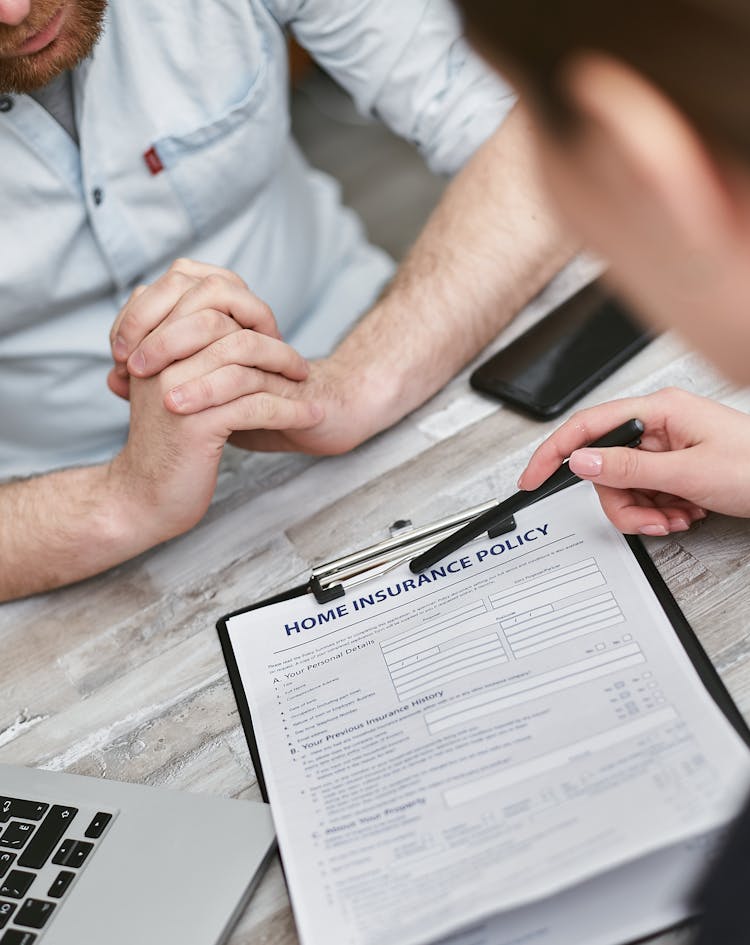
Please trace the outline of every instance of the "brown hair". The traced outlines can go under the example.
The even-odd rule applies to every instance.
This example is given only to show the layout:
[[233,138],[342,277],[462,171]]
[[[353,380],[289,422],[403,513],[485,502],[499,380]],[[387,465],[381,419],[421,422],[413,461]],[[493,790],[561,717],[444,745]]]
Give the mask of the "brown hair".
[[715,150],[732,153],[750,161],[750,0],[546,0],[457,0],[466,17],[469,34],[483,51],[518,74],[546,119],[561,129],[570,128],[576,119],[559,82],[562,68],[573,56],[587,52],[605,53],[628,64],[662,90],[680,109]]

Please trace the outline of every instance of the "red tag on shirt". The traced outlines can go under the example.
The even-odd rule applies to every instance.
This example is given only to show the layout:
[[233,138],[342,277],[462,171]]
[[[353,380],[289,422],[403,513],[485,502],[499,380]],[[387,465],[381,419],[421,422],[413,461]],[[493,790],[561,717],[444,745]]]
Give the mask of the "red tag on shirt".
[[152,175],[156,175],[164,170],[164,166],[155,147],[151,146],[143,155],[144,160]]

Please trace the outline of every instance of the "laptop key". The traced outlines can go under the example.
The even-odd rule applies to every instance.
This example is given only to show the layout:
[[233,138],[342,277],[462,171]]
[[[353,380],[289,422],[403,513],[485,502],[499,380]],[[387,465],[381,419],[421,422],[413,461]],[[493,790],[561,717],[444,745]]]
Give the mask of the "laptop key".
[[65,894],[76,874],[72,872],[63,870],[58,875],[53,882],[48,891],[47,895],[51,898],[59,899]]
[[31,868],[40,869],[52,854],[58,842],[70,825],[78,812],[76,808],[53,805],[36,831],[35,835],[19,858],[18,865]]
[[49,804],[27,800],[0,796],[0,823],[4,823],[12,818],[16,818],[26,820],[39,821],[44,815],[49,808]]
[[101,836],[103,832],[112,818],[111,814],[104,812],[100,812],[95,815],[85,832],[85,838],[97,839]]
[[6,901],[0,901],[0,929],[4,928],[17,907],[17,903]]
[[10,824],[0,838],[0,846],[16,849],[22,849],[31,837],[35,828],[34,824],[15,822]]
[[19,929],[8,929],[0,940],[0,945],[33,945],[37,938],[37,935],[31,932]]
[[81,841],[76,841],[72,854],[68,858],[65,865],[77,868],[83,865],[84,862],[93,848],[94,844]]
[[20,899],[24,897],[35,878],[36,874],[13,869],[0,885],[0,896],[7,897],[13,899]]
[[25,900],[21,908],[14,919],[14,924],[16,925],[39,929],[43,928],[51,916],[57,905],[51,902],[30,898]]
[[16,858],[17,854],[5,851],[0,852],[0,878],[3,878]]
[[76,841],[70,838],[66,838],[60,846],[52,860],[52,863],[56,865],[66,865],[69,856],[72,854],[74,847]]
[[68,838],[63,843],[58,851],[52,860],[53,864],[77,868],[81,866],[93,848],[94,844],[81,841],[72,840]]

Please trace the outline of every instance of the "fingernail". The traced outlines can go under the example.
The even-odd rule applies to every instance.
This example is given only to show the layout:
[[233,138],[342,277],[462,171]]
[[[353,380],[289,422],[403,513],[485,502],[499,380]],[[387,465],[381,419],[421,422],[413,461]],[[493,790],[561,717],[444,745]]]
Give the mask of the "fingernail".
[[113,349],[113,354],[117,360],[124,361],[127,356],[127,346],[123,337],[118,334],[114,340]]
[[602,456],[599,451],[590,449],[580,449],[573,452],[569,461],[569,468],[576,474],[584,477],[589,476],[594,477],[599,475],[602,470]]
[[168,395],[172,403],[176,408],[181,409],[185,407],[187,403],[187,399],[184,392],[184,388],[177,387],[170,390]]
[[146,368],[146,361],[145,356],[142,351],[138,350],[129,358],[128,365],[131,373],[140,374],[144,373]]
[[657,537],[661,537],[665,536],[669,533],[667,528],[662,525],[646,525],[640,528],[640,533],[644,535]]
[[523,479],[523,475],[521,475],[517,481],[517,487],[520,491],[523,487],[522,485]]
[[698,519],[704,519],[708,516],[708,512],[706,510],[702,509],[697,509],[695,513],[695,517]]
[[122,363],[115,364],[115,372],[117,376],[123,379],[128,377],[128,371],[126,365]]
[[668,520],[671,531],[687,531],[690,527],[689,523],[686,519],[677,517],[679,518],[669,518]]

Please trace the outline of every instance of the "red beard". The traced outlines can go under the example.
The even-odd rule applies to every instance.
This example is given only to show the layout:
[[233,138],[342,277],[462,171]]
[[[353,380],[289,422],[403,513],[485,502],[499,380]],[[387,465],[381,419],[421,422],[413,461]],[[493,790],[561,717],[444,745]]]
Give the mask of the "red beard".
[[[41,88],[65,70],[74,68],[80,61],[88,56],[100,35],[108,0],[32,0],[31,11],[26,20],[18,26],[0,25],[0,92],[26,93]],[[13,55],[29,38],[44,29],[63,6],[67,8],[65,18],[59,34],[53,42],[38,52],[22,55]]]

